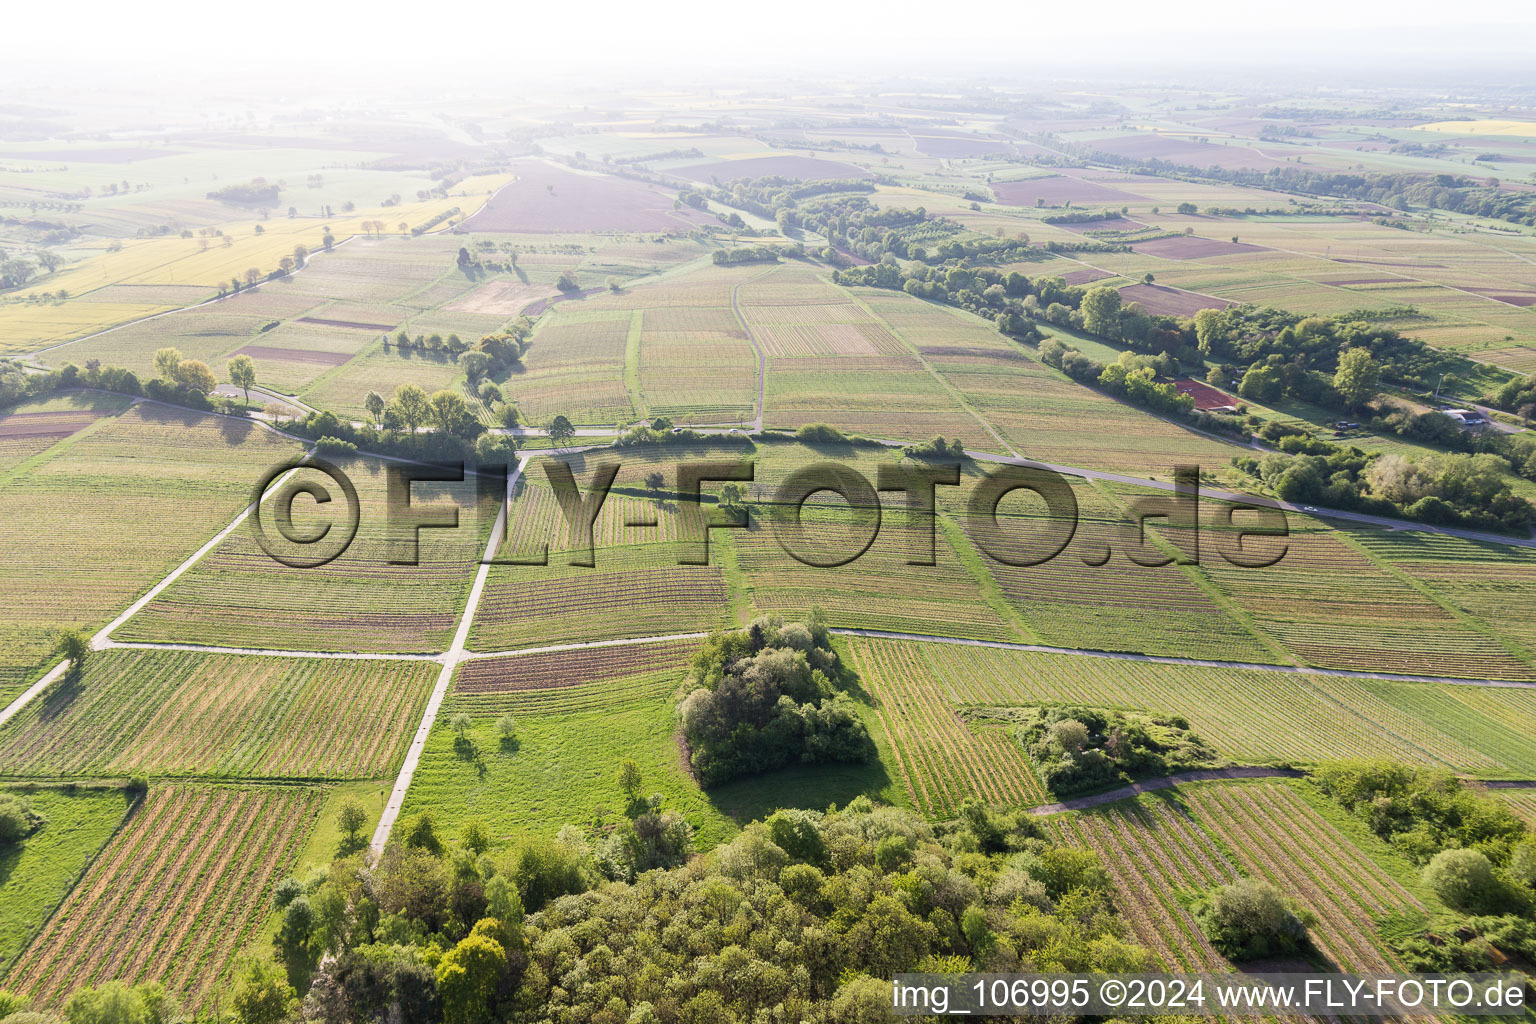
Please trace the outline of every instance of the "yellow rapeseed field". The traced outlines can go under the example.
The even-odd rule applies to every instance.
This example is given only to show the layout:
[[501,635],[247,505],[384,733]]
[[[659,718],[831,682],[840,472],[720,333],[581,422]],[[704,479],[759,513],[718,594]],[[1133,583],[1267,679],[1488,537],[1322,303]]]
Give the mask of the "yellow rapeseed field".
[[92,301],[91,292],[113,285],[192,285],[208,287],[210,296],[222,285],[254,266],[264,277],[300,244],[313,251],[320,248],[327,225],[338,241],[363,232],[365,222],[382,221],[384,234],[400,234],[400,225],[417,226],[456,206],[464,217],[476,212],[492,192],[513,181],[514,175],[471,176],[457,185],[447,198],[388,207],[363,208],[331,220],[273,218],[267,221],[243,220],[219,224],[225,238],[193,238],[167,237],[124,241],[118,251],[109,251],[105,242],[99,252],[47,281],[43,291],[66,291],[71,298],[61,303],[8,303],[0,306],[0,352],[29,352],[167,310],[174,306]]

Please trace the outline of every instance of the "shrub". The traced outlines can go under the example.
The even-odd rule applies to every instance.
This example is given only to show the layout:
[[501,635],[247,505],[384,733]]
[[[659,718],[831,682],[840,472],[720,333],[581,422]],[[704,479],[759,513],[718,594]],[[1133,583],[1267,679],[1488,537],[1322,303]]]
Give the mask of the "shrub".
[[31,803],[27,798],[11,794],[0,794],[0,846],[19,844],[40,829],[47,820],[34,809]]
[[1487,856],[1480,851],[1469,849],[1447,849],[1436,854],[1423,871],[1422,880],[1447,905],[1457,909],[1472,911],[1495,908],[1500,902],[1501,887]]
[[1215,948],[1230,959],[1240,961],[1295,954],[1306,948],[1309,942],[1306,923],[1287,903],[1280,893],[1270,884],[1249,879],[1241,879],[1236,882],[1218,887],[1195,907],[1195,916]]
[[338,456],[354,454],[359,450],[356,443],[331,436],[323,436],[316,441],[316,451],[321,454]]
[[803,443],[813,444],[818,443],[839,443],[846,442],[848,438],[842,431],[830,425],[822,423],[804,425],[795,432],[796,439]]

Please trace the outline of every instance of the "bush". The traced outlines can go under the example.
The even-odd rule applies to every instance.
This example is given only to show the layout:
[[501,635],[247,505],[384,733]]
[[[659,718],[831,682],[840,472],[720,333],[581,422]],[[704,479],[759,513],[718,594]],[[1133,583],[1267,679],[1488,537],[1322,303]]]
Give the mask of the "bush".
[[23,997],[5,990],[0,990],[0,1020],[4,1020],[23,1011],[27,1004],[27,1000]]
[[830,425],[822,423],[804,425],[796,431],[795,437],[800,442],[809,444],[824,443],[843,443],[848,441],[848,437],[840,430]]
[[1417,864],[1427,864],[1439,851],[1464,847],[1482,851],[1497,866],[1508,862],[1513,848],[1528,837],[1526,827],[1504,803],[1482,791],[1467,787],[1448,771],[1408,767],[1388,761],[1345,761],[1322,766],[1311,777],[1319,788]]
[[12,794],[0,794],[0,846],[19,844],[36,832],[46,823],[46,819],[33,808],[29,799]]
[[320,454],[325,455],[342,456],[354,454],[359,450],[354,442],[348,441],[332,436],[323,436],[316,441],[316,451]]
[[1012,730],[1032,756],[1047,787],[1056,795],[1067,795],[1118,783],[1221,763],[1218,755],[1190,730],[1188,722],[1177,716],[1158,717],[1072,705],[1005,710],[1005,716],[1019,723]]
[[1502,887],[1487,856],[1480,851],[1469,849],[1447,849],[1436,854],[1423,871],[1422,880],[1448,906],[1465,911],[1494,910],[1502,901]]
[[1309,944],[1307,924],[1287,903],[1278,890],[1268,883],[1241,878],[1237,882],[1218,887],[1195,907],[1195,917],[1215,948],[1230,959],[1239,961],[1291,955],[1303,951]]

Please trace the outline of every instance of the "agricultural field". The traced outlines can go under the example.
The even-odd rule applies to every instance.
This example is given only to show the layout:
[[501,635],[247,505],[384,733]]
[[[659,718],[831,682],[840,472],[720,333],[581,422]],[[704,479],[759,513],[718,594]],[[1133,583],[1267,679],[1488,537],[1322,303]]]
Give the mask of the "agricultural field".
[[970,424],[956,423],[947,436],[959,431],[977,447],[1021,455],[1042,462],[1167,478],[1175,463],[1194,463],[1215,469],[1226,465],[1239,448],[1153,417],[1087,389],[1031,357],[1022,347],[1000,335],[995,329],[970,316],[891,292],[857,289],[852,292],[899,337],[911,344],[936,376],[970,412]]
[[809,423],[828,423],[850,434],[923,441],[935,435],[977,434],[983,429],[938,376],[856,295],[829,284],[804,269],[786,267],[741,287],[741,311],[747,326],[768,359],[764,413],[765,425],[794,429]]
[[[258,542],[254,515],[115,632],[114,640],[304,650],[434,654],[447,649],[502,497],[497,480],[468,476],[461,482],[418,481],[411,485],[411,508],[392,517],[386,491],[391,466],[381,460],[358,457],[336,463],[358,491],[358,523],[355,539],[333,562],[313,567],[278,563]],[[344,522],[301,497],[294,502],[294,529],[299,535],[333,524],[339,533]],[[412,531],[407,516],[456,517],[457,527]],[[336,489],[336,483],[316,470],[300,469],[296,480]],[[274,539],[280,553],[309,555]],[[271,491],[263,514],[276,518]],[[281,527],[268,525],[269,537]]]
[[1475,620],[1457,613],[1370,558],[1347,531],[1309,529],[1292,532],[1284,558],[1269,568],[1243,568],[1205,559],[1200,570],[1234,607],[1303,662],[1317,667],[1485,678],[1536,680],[1536,667],[1528,653],[1513,647]]
[[431,662],[325,660],[118,649],[94,656],[82,677],[47,693],[0,729],[0,774],[19,776],[122,776],[126,775],[341,779],[374,778],[396,769],[439,668]]
[[[1385,86],[1245,74],[1163,81],[1124,64],[1095,85],[1113,40],[1070,48],[1075,86],[1052,91],[1023,76],[935,80],[910,61],[887,76],[722,76],[714,87],[645,84],[603,57],[604,31],[661,68],[720,54],[729,25],[606,12],[574,36],[505,11],[412,59],[412,77],[452,84],[429,101],[357,84],[401,75],[362,18],[298,103],[235,79],[148,102],[159,81],[93,94],[73,55],[43,76],[3,64],[17,98],[0,118],[0,775],[0,987],[53,1014],[85,986],[158,981],[195,1016],[224,1018],[263,973],[273,1001],[331,1021],[623,1021],[874,1020],[893,973],[991,959],[974,911],[1022,957],[1048,932],[1060,963],[1141,955],[1168,971],[1237,971],[1197,920],[1199,899],[1240,878],[1267,882],[1309,915],[1319,968],[1404,971],[1403,936],[1484,928],[1433,894],[1422,844],[1475,845],[1415,803],[1414,861],[1304,776],[1351,758],[1454,776],[1536,825],[1536,542],[1495,483],[1536,504],[1536,447],[1516,375],[1536,371],[1536,124],[1492,81],[1503,57],[1479,52],[1474,75]],[[1110,898],[1055,892],[1049,853],[1007,817],[1020,812],[1103,866]],[[406,384],[462,395],[471,418],[411,428],[366,406]],[[1071,522],[1026,488],[973,508],[978,486],[1025,463],[1055,469],[1076,503]],[[78,386],[84,380],[199,405],[197,374],[150,383],[164,347],[213,369],[213,414]],[[1285,536],[1244,535],[1216,489],[1285,497]],[[1161,488],[1186,465],[1201,471],[1198,539]],[[257,18],[244,50],[284,59],[329,39],[320,10],[311,29],[267,47]],[[902,871],[953,870],[903,931]],[[1420,414],[1451,403],[1500,407],[1478,438]],[[1265,427],[1275,423],[1363,449],[1329,463]],[[535,42],[481,63],[501,16]],[[1021,34],[999,17],[953,58]],[[714,462],[693,509],[681,467]],[[871,954],[870,928],[926,946]],[[250,395],[227,379],[235,355],[255,362]],[[1236,548],[1284,555],[1266,568],[1230,564]],[[924,507],[919,472],[955,470]],[[806,38],[852,52],[825,17]],[[774,917],[776,883],[799,905],[795,922]],[[506,984],[461,985],[483,965]],[[889,25],[864,16],[871,53]],[[476,466],[516,460],[515,481]],[[505,399],[479,397],[482,370]]]
[[1536,580],[1536,558],[1526,551],[1438,534],[1378,531],[1353,533],[1352,538],[1373,557],[1443,601],[1522,652],[1536,651],[1536,627],[1531,586]]
[[505,393],[532,423],[544,424],[557,415],[564,415],[575,424],[610,425],[629,422],[636,418],[636,408],[626,384],[625,368],[633,315],[626,311],[586,308],[585,304],[561,304],[542,320],[524,357],[524,371],[508,378],[502,385]]
[[987,804],[1046,803],[1046,794],[1021,746],[1000,728],[975,726],[961,718],[939,681],[910,671],[910,662],[919,652],[886,642],[849,641],[852,662],[875,705],[879,723],[892,752],[893,769],[899,773],[912,804],[933,817],[951,817],[968,797]]
[[13,695],[23,683],[51,665],[56,630],[74,627],[94,632],[228,524],[248,503],[253,484],[271,467],[297,455],[300,446],[259,426],[142,402],[51,448],[43,459],[7,476],[0,486],[0,518],[23,527],[6,531],[0,545],[4,558],[0,576],[11,599],[0,621],[0,695]]
[[1509,805],[1511,810],[1529,824],[1536,827],[1536,793],[1525,790],[1504,790],[1499,792]]
[[577,171],[544,161],[525,160],[512,163],[515,180],[464,222],[464,229],[484,232],[685,231],[710,221],[708,215],[689,207],[676,205],[676,192],[645,183],[600,173]]
[[73,392],[62,396],[20,403],[0,413],[0,480],[8,478],[30,460],[44,453],[55,444],[93,426],[105,415],[119,412],[129,404],[125,397],[84,392]]
[[875,692],[938,694],[949,708],[1027,706],[1062,703],[1180,715],[1221,755],[1241,764],[1314,764],[1343,757],[1376,757],[1441,767],[1491,778],[1536,777],[1536,746],[1528,738],[1536,719],[1536,692],[1523,688],[1399,682],[1267,670],[1163,664],[1111,658],[880,639],[849,638],[848,642],[867,686]]
[[1373,861],[1371,857],[1318,813],[1288,784],[1277,782],[1205,783],[1180,788],[1177,796],[1155,795],[1111,805],[1102,810],[1060,815],[1050,820],[1056,836],[1098,851],[1124,897],[1122,902],[1136,936],[1169,971],[1220,972],[1233,968],[1210,944],[1179,898],[1246,876],[1270,882],[1318,917],[1310,932],[1321,954],[1335,970],[1359,972],[1401,971],[1402,963],[1388,947],[1379,927],[1402,915],[1424,915],[1428,907]]
[[261,223],[245,218],[224,222],[213,236],[138,239],[101,246],[80,262],[51,277],[49,284],[68,293],[68,300],[45,305],[0,303],[0,328],[6,352],[29,351],[53,346],[179,307],[183,302],[95,301],[94,294],[108,287],[173,284],[202,286],[204,298],[214,298],[217,288],[255,268],[264,278],[299,246],[318,253],[328,228],[338,240],[375,233],[372,224],[388,224],[389,233],[409,236],[412,229],[442,214],[457,218],[478,210],[489,195],[512,180],[507,174],[465,178],[448,197],[400,205],[394,209],[366,208],[347,216],[323,219],[316,216]]
[[9,970],[5,985],[45,1006],[57,1005],[74,988],[115,978],[133,982],[152,977],[193,1007],[201,1006],[211,984],[226,982],[234,958],[265,921],[272,883],[289,872],[325,797],[322,790],[301,786],[237,787],[170,784],[153,786],[132,808],[128,822],[115,834],[62,904]]
[[[1018,611],[1036,641],[1049,646],[1255,662],[1285,661],[1286,657],[1205,583],[1197,567],[1173,563],[1151,567],[1132,560],[1125,532],[1131,512],[1099,485],[1081,483],[1073,487],[1078,516],[1070,544],[1056,556],[1033,566],[1006,565],[978,547],[978,556],[1007,599]],[[1058,543],[1052,539],[1065,524],[1052,519],[1042,500],[1006,498],[998,518],[1005,535],[1016,539],[1020,553],[1041,557]],[[1142,562],[1173,555],[1172,549],[1138,552]],[[969,534],[974,530],[969,514],[957,517]]]
[[117,829],[132,802],[128,793],[120,787],[44,787],[5,787],[0,792],[22,796],[47,820],[45,826],[22,845],[0,852],[0,979],[5,975],[32,936],[36,934]]
[[[674,744],[674,699],[692,655],[692,646],[637,645],[613,649],[617,654],[594,659],[583,652],[496,657],[470,661],[461,667],[428,743],[402,817],[430,808],[447,834],[455,834],[465,821],[479,819],[498,845],[523,834],[552,835],[562,824],[592,822],[621,813],[625,800],[615,781],[621,760],[629,757],[641,767],[646,793],[662,793],[665,807],[682,812],[698,831],[699,842],[707,847],[728,838],[734,827],[682,769]],[[503,743],[496,729],[497,720],[508,714],[516,721],[516,739]],[[468,714],[474,723],[461,740],[446,720],[454,713]]]
[[[603,462],[620,465],[614,484],[593,523],[593,546],[590,557],[570,528],[539,458],[528,463],[509,509],[508,528],[494,562],[468,639],[472,651],[491,651],[585,640],[593,637],[616,638],[704,631],[734,622],[725,531],[712,531],[710,565],[679,564],[685,553],[679,507],[675,499],[675,460],[701,457],[693,451],[648,458],[640,452],[592,452],[557,457],[570,465],[578,487],[585,493]],[[662,485],[653,491],[646,477],[661,472]]]

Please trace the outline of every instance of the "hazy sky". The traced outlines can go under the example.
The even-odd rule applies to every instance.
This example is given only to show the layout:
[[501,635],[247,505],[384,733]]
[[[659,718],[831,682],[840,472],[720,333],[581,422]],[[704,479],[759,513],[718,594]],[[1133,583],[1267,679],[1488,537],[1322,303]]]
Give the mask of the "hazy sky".
[[[1169,65],[1320,59],[1377,64],[1409,51],[1481,61],[1491,54],[1529,54],[1536,39],[1536,5],[1527,0],[1490,0],[1458,5],[1435,0],[1295,0],[1281,4],[1218,0],[1052,2],[807,2],[732,3],[727,0],[636,0],[622,4],[523,0],[444,4],[383,0],[370,4],[329,0],[255,5],[186,0],[79,0],[71,5],[12,4],[0,40],[0,62],[60,72],[80,62],[130,68],[151,76],[300,68],[319,78],[347,72],[415,78],[428,68],[460,67],[470,74],[521,80],[541,74],[651,71],[658,76],[697,68],[810,70],[855,65],[931,71],[961,67],[1102,66],[1154,58]],[[1396,33],[1384,45],[1370,38],[1384,29]]]

